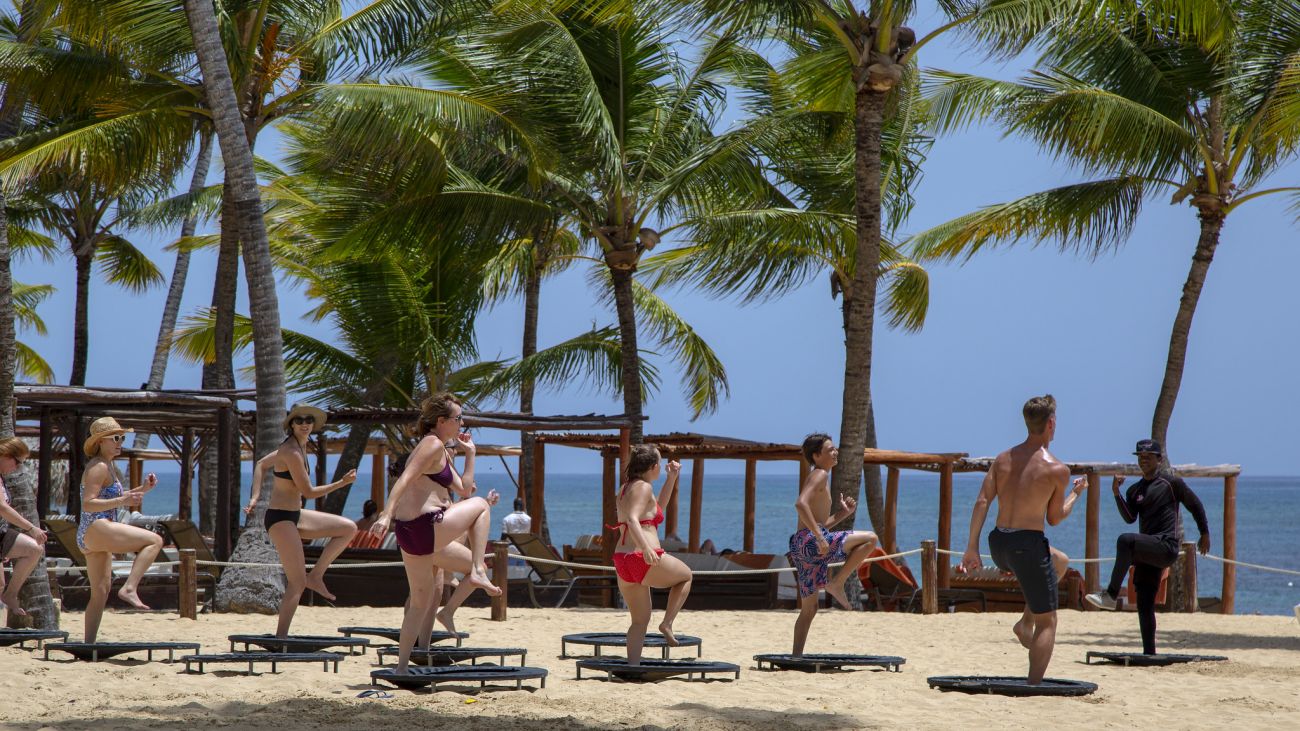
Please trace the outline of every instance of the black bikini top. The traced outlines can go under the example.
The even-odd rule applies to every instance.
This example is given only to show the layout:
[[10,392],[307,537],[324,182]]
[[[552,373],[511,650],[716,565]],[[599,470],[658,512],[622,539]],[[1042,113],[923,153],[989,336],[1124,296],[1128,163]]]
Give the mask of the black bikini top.
[[[288,470],[280,471],[273,470],[272,473],[274,477],[292,481],[292,474]],[[304,467],[307,465],[307,460],[304,453],[303,458]]]

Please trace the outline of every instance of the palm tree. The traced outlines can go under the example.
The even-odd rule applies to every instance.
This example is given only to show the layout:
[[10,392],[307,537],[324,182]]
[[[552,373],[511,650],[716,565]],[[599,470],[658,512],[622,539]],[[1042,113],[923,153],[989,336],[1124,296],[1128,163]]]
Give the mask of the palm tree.
[[1169,196],[1172,204],[1188,203],[1198,218],[1200,230],[1172,330],[1164,377],[1152,418],[1152,436],[1164,444],[1183,372],[1192,319],[1227,216],[1244,204],[1271,195],[1290,195],[1300,203],[1300,186],[1273,183],[1276,172],[1295,157],[1300,140],[1300,87],[1290,69],[1300,62],[1300,9],[1292,2],[1268,1],[1251,3],[1191,3],[1178,15],[1149,15],[1118,10],[1087,24],[1063,23],[1052,34],[1035,69],[1021,81],[1010,82],[944,72],[936,74],[931,100],[941,130],[953,130],[982,117],[998,121],[1010,133],[1023,134],[1082,171],[1089,179],[980,209],[917,235],[913,242],[918,255],[928,257],[967,257],[998,243],[1055,241],[1063,250],[1097,255],[1126,241],[1148,198]]
[[[822,59],[837,52],[835,39],[823,34],[809,37],[801,50],[778,68],[756,52],[749,52],[737,66],[734,84],[744,90],[749,122],[724,136],[723,142],[744,156],[765,160],[771,185],[764,195],[735,201],[734,210],[689,223],[704,237],[648,259],[646,269],[656,287],[683,283],[718,296],[735,296],[745,303],[777,298],[818,278],[830,277],[830,298],[839,300],[847,338],[856,253],[853,98],[848,76],[832,77]],[[930,140],[922,134],[926,119],[916,91],[917,73],[909,67],[900,93],[893,99],[882,137],[883,195],[886,230],[893,234],[912,206],[911,194]],[[884,302],[890,326],[917,332],[923,325],[928,304],[928,277],[924,269],[907,259],[887,239],[882,241],[878,276],[888,286]],[[883,524],[883,502],[878,471],[867,472],[867,508],[873,525]],[[875,446],[875,420],[869,408],[866,421],[868,446]]]

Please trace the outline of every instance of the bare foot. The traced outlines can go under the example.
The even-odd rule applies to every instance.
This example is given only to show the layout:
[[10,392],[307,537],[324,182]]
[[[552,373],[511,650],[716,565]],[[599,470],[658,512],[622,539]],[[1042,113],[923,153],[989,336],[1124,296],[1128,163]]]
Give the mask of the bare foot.
[[305,582],[305,587],[315,592],[327,600],[334,601],[337,597],[327,589],[322,579],[314,576],[308,575]]
[[16,595],[11,595],[5,594],[0,596],[0,608],[7,608],[9,613],[14,616],[28,616],[27,612],[21,608],[19,600]]
[[826,584],[825,590],[827,594],[834,599],[835,603],[839,605],[842,609],[851,609],[849,602],[842,583],[836,584]]
[[501,594],[501,589],[496,586],[487,578],[486,574],[479,571],[473,571],[464,578],[474,586],[481,589],[490,596],[497,596]]
[[1030,649],[1033,635],[1033,630],[1032,626],[1026,626],[1022,618],[1013,625],[1013,632],[1024,648]]
[[118,597],[136,609],[141,609],[146,610],[151,608],[140,600],[135,589],[125,586],[118,591]]
[[449,613],[446,607],[437,613],[436,617],[439,623],[449,632],[455,635],[456,633],[454,618],[454,613]]
[[664,622],[659,625],[659,629],[664,638],[666,645],[674,647],[679,646],[679,642],[673,633],[671,624]]

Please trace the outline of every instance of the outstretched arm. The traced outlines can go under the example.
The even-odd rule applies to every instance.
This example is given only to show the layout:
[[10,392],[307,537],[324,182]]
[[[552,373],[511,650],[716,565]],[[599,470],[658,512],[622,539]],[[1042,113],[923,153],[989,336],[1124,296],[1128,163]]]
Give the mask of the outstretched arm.
[[1205,510],[1200,500],[1185,482],[1180,478],[1175,477],[1170,480],[1177,498],[1192,514],[1197,526],[1200,536],[1198,543],[1198,549],[1201,554],[1207,553],[1211,548],[1210,530]]
[[989,509],[997,497],[995,471],[997,464],[996,459],[985,477],[981,489],[973,506],[967,548],[962,559],[961,568],[965,570],[974,570],[982,567],[982,561],[979,552],[980,535],[986,520]]
[[671,500],[674,492],[678,486],[681,466],[680,463],[674,460],[670,460],[667,464],[666,468],[667,476],[657,499],[657,505],[662,506],[667,505]]
[[273,452],[255,462],[252,479],[250,500],[244,509],[246,515],[252,514],[261,492],[263,481],[263,476],[266,468],[276,456],[277,452]]
[[314,499],[322,497],[329,493],[355,481],[356,475],[356,469],[351,470],[340,480],[319,486],[313,486],[304,461],[293,458],[290,463],[289,470],[294,484],[303,496],[309,499]]

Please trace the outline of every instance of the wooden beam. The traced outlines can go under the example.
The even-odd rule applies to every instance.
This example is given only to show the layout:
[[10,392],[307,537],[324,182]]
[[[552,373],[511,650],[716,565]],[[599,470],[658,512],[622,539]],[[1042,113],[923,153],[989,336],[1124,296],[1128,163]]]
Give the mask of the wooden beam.
[[178,502],[178,516],[184,520],[191,520],[192,514],[192,493],[194,430],[192,427],[186,427],[183,432],[180,460],[181,468]]
[[386,467],[385,460],[386,448],[378,448],[372,456],[371,465],[372,478],[370,488],[370,498],[381,512],[385,504]]
[[693,553],[699,551],[700,542],[702,507],[702,497],[704,482],[704,459],[694,459],[692,463],[690,510],[690,518],[688,544],[688,550]]
[[39,458],[38,473],[37,505],[38,517],[42,519],[49,515],[52,483],[53,441],[53,430],[52,417],[48,408],[41,408],[41,414],[38,453]]
[[502,592],[491,599],[490,621],[507,621],[508,605],[508,549],[509,543],[505,541],[493,541],[493,563],[491,580]]
[[[1236,494],[1237,480],[1236,475],[1224,476],[1223,544],[1223,557],[1230,560],[1236,560]],[[1234,613],[1235,595],[1235,564],[1224,562],[1222,568],[1222,614],[1230,614]]]
[[[953,504],[953,469],[951,464],[944,464],[940,472],[940,494],[938,528],[938,548],[942,550],[951,550],[951,528]],[[938,559],[937,579],[939,588],[944,589],[949,588],[949,575],[951,562],[947,554],[939,554]]]
[[884,535],[880,536],[886,553],[897,553],[897,507],[899,483],[901,470],[896,466],[890,465],[887,469],[885,504],[885,516]]
[[810,466],[806,460],[801,457],[798,461],[798,482],[796,491],[796,495],[801,494],[805,481],[806,483],[810,470]]
[[531,473],[531,489],[527,498],[527,507],[531,520],[531,533],[538,535],[542,535],[543,528],[542,523],[545,512],[545,445],[541,443],[535,443],[533,449],[533,463]]
[[[1100,558],[1100,499],[1102,487],[1100,476],[1094,471],[1087,474],[1088,486],[1086,496],[1086,516],[1085,557],[1089,559]],[[1090,593],[1099,591],[1100,582],[1100,565],[1095,562],[1088,562],[1084,570],[1086,591]],[[1092,606],[1085,602],[1085,610]]]
[[743,550],[747,552],[753,552],[755,539],[756,498],[756,461],[749,460],[745,462],[744,513],[744,535]]
[[197,583],[196,550],[188,549],[179,549],[178,611],[180,618],[197,619]]
[[1183,606],[1182,611],[1186,613],[1195,613],[1198,609],[1197,574],[1196,557],[1196,544],[1191,542],[1183,542],[1181,546],[1181,559],[1183,563],[1182,570]]

